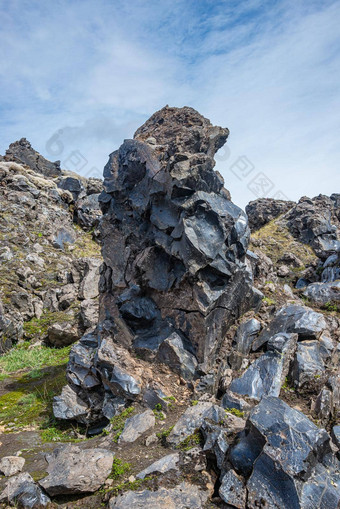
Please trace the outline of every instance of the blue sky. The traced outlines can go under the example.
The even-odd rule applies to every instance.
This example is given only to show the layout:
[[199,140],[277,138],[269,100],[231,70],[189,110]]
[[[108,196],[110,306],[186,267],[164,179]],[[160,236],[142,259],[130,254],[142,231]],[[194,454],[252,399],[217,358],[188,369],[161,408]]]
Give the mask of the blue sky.
[[1,31],[0,74],[0,153],[4,153],[10,142],[25,136],[42,154],[53,160],[61,159],[63,166],[87,175],[99,176],[109,154],[155,111],[165,105],[194,107],[216,124],[228,127],[231,132],[227,147],[217,155],[217,168],[225,177],[225,185],[231,192],[234,202],[244,207],[247,202],[261,195],[285,196],[296,201],[302,195],[314,196],[320,193],[340,192],[340,114],[340,2],[304,0],[241,1],[155,0],[54,0],[38,1],[14,0],[7,2],[0,0]]

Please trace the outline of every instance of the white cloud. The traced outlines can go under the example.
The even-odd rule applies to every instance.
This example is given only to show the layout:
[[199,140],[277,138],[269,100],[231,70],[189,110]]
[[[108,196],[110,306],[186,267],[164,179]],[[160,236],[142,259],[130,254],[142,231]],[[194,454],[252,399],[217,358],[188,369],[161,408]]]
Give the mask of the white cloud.
[[250,179],[238,180],[229,170],[230,165],[239,155],[246,155],[255,165],[254,173],[263,171],[275,184],[274,192],[279,189],[294,200],[305,194],[312,195],[339,191],[339,171],[340,51],[339,31],[340,7],[339,2],[299,0],[263,1],[258,0],[202,2],[178,0],[146,1],[109,0],[73,2],[62,0],[43,3],[36,1],[17,0],[0,7],[3,52],[0,58],[0,77],[2,93],[0,100],[0,153],[12,141],[24,135],[47,157],[46,143],[53,134],[62,131],[63,152],[56,157],[66,161],[72,151],[79,151],[89,161],[83,172],[95,167],[101,169],[112,151],[156,110],[168,103],[175,106],[191,105],[214,122],[230,128],[230,159],[217,162],[236,203],[244,205],[254,197],[247,185]]

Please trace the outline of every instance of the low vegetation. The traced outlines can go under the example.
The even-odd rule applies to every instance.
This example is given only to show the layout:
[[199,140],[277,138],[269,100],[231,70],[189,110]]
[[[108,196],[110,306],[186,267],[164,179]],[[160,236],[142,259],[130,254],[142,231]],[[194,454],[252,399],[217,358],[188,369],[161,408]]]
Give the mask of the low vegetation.
[[128,407],[120,413],[120,414],[113,417],[110,422],[111,426],[111,431],[112,431],[114,435],[113,439],[116,443],[117,442],[124,428],[126,420],[133,412],[134,411],[134,407]]
[[[26,375],[32,378],[37,376],[40,369],[46,366],[59,366],[67,363],[71,347],[69,346],[59,349],[42,346],[32,347],[29,342],[23,342],[14,347],[0,358],[0,374],[5,375],[27,369],[31,369],[31,375]],[[40,370],[40,375],[44,374]]]

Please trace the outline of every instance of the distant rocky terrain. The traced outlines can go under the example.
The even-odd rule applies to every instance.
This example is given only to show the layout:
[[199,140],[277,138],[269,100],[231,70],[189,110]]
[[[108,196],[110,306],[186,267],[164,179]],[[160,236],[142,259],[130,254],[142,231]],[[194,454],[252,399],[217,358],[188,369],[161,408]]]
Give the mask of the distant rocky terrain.
[[227,141],[229,130],[216,126],[193,109],[166,107],[156,113],[113,153],[104,169],[104,181],[87,179],[65,171],[36,152],[25,138],[12,144],[0,161],[0,429],[1,507],[41,508],[169,508],[183,509],[242,508],[333,509],[340,508],[340,194],[300,199],[298,203],[263,198],[249,203],[244,212],[234,204],[220,174],[214,170],[214,154]]

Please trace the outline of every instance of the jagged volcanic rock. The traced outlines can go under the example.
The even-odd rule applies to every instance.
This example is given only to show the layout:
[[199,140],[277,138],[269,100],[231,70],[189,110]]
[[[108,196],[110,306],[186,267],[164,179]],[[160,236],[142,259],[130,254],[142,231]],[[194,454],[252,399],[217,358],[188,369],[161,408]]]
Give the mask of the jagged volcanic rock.
[[262,227],[269,222],[280,215],[285,213],[295,205],[295,203],[291,201],[278,200],[269,198],[261,198],[250,202],[246,207],[246,212],[248,216],[249,221],[249,225],[252,232],[257,230]]
[[[193,109],[166,107],[153,115],[136,133],[133,140],[126,140],[117,152],[112,153],[104,170],[105,190],[100,197],[103,212],[102,231],[104,263],[100,283],[100,323],[98,329],[98,343],[94,369],[111,396],[133,399],[142,395],[144,388],[143,377],[134,374],[135,361],[126,358],[134,352],[147,361],[154,360],[160,345],[174,334],[178,336],[175,353],[171,340],[158,359],[172,366],[176,355],[176,371],[185,374],[178,364],[191,356],[193,369],[198,365],[197,373],[206,373],[213,367],[226,331],[238,317],[250,308],[259,305],[261,294],[252,287],[252,269],[245,257],[250,234],[245,213],[231,202],[220,175],[214,171],[214,154],[226,141],[229,131],[215,126]],[[83,400],[89,398],[88,388],[78,379],[76,384],[72,374],[80,369],[70,362],[68,379],[74,388],[77,384]],[[96,412],[103,387],[96,386]],[[190,369],[190,377],[195,375]]]
[[24,164],[28,166],[38,173],[48,177],[55,177],[61,175],[60,161],[52,162],[44,158],[43,156],[33,149],[29,141],[25,138],[22,138],[18,141],[12,143],[6,151],[6,154],[3,160],[10,161],[14,161],[20,164]]

